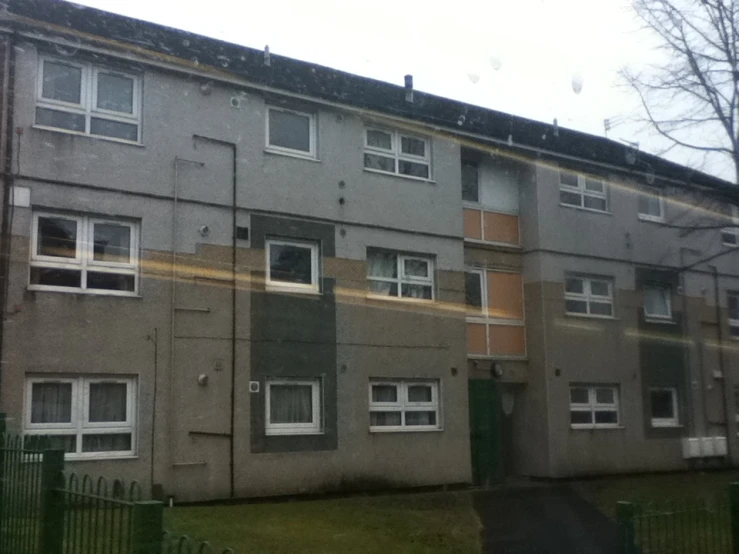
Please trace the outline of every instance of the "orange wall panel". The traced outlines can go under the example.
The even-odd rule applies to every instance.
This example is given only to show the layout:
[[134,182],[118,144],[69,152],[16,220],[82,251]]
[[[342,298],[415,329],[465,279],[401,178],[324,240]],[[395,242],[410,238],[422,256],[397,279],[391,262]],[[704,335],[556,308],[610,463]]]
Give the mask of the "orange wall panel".
[[486,326],[483,324],[479,324],[467,323],[468,352],[470,354],[474,354],[487,355],[487,347]]
[[515,245],[519,245],[519,226],[518,217],[514,215],[484,212],[484,225],[485,233],[484,240]]
[[464,237],[472,239],[480,240],[482,239],[481,216],[480,210],[470,209],[465,208],[463,211],[464,213]]
[[495,318],[514,319],[523,319],[522,278],[520,274],[488,271],[487,278],[489,317]]
[[490,343],[490,355],[524,356],[526,354],[525,341],[525,328],[521,326],[495,325],[489,325]]

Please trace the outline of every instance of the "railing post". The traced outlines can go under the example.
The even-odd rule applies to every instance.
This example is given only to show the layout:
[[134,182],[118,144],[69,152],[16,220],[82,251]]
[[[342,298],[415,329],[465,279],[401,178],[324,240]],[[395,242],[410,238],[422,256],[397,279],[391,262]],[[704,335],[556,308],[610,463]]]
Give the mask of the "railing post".
[[618,501],[617,506],[617,518],[618,530],[619,554],[636,554],[634,517],[635,513],[635,508],[633,504],[629,502]]
[[732,546],[732,554],[739,554],[739,483],[735,482],[730,484],[729,491],[731,525]]
[[134,503],[132,517],[132,554],[162,554],[163,532],[163,503],[158,501],[142,501]]
[[0,545],[4,544],[4,539],[2,535],[3,531],[6,527],[4,505],[5,493],[6,465],[5,461],[6,457],[7,440],[6,431],[6,413],[0,413]]
[[64,464],[64,449],[48,449],[42,451],[41,486],[41,516],[40,539],[40,553],[47,554],[61,554],[63,550],[64,531],[64,478],[63,474]]

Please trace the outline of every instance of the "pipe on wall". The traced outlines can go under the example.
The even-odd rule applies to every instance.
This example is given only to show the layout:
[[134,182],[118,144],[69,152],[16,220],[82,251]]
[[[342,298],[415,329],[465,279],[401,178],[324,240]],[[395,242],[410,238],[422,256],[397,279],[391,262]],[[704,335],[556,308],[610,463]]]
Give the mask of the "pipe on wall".
[[732,461],[732,443],[730,430],[731,426],[727,396],[729,393],[727,382],[729,378],[725,371],[725,367],[723,350],[724,346],[723,341],[723,324],[721,315],[720,296],[719,277],[716,265],[710,265],[713,277],[714,291],[715,313],[717,332],[717,345],[718,365],[722,383],[722,407],[723,407],[727,449],[727,460]]

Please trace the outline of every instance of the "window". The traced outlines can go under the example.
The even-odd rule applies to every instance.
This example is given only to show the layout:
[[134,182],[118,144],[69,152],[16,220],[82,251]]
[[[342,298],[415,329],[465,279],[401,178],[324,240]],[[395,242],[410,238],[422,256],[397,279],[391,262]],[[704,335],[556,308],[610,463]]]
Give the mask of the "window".
[[41,57],[39,67],[35,125],[41,127],[83,134],[99,136],[132,142],[140,142],[140,94],[141,82],[140,76],[87,64]]
[[134,223],[93,217],[48,213],[35,213],[33,219],[29,290],[80,291],[102,294],[132,295],[137,292],[138,270],[138,228]]
[[469,160],[463,160],[461,168],[462,174],[462,197],[465,202],[477,203],[480,201],[479,180],[479,165],[477,161]]
[[649,390],[650,396],[651,423],[652,427],[674,427],[679,425],[677,394],[676,388],[653,388]]
[[267,268],[267,277],[266,282],[268,288],[276,288],[287,289],[297,292],[319,292],[318,276],[319,272],[318,253],[318,244],[315,243],[269,239],[266,244]]
[[617,427],[619,423],[618,388],[613,386],[596,386],[574,385],[570,387],[570,424],[572,428],[600,428]]
[[664,203],[662,195],[658,189],[644,187],[640,189],[638,197],[638,209],[639,219],[651,221],[664,221]]
[[668,320],[672,319],[671,306],[671,291],[669,287],[663,286],[647,285],[644,289],[644,313],[646,318],[651,319],[663,319]]
[[368,250],[367,256],[369,288],[372,295],[415,299],[433,300],[434,296],[434,266],[431,258],[414,255],[407,255],[379,250]]
[[398,174],[411,177],[430,179],[430,144],[428,139],[392,131],[377,129],[366,129],[365,138],[364,167],[370,170]]
[[608,208],[606,186],[604,182],[600,180],[562,170],[560,173],[560,204],[602,212],[607,212]]
[[439,416],[438,381],[414,381],[372,380],[370,384],[369,397],[370,415],[370,431],[400,431],[433,430],[440,428]]
[[320,381],[316,379],[273,379],[266,382],[266,435],[274,435],[320,434],[322,429]]
[[27,380],[25,420],[25,435],[44,435],[48,437],[53,448],[62,448],[71,457],[82,458],[124,456],[134,456],[135,442],[136,387],[134,378],[104,377],[34,377]]
[[316,154],[316,136],[315,115],[276,107],[267,107],[267,122],[266,145],[268,149],[292,153],[315,158]]
[[727,214],[730,219],[733,226],[722,229],[721,234],[723,244],[729,246],[739,246],[739,208],[735,205],[729,205],[727,208]]
[[485,280],[483,277],[483,272],[478,270],[469,270],[465,272],[465,295],[467,310],[473,314],[486,313],[486,308]]
[[728,301],[729,325],[732,338],[739,338],[739,293],[735,292],[729,292],[727,296]]
[[609,279],[577,276],[566,276],[565,284],[566,313],[573,315],[586,315],[594,317],[613,317],[613,302],[612,283]]

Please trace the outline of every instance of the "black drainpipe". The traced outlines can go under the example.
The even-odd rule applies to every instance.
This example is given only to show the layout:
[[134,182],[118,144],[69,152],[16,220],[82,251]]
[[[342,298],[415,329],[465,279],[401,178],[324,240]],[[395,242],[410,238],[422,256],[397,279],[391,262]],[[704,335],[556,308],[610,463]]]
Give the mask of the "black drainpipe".
[[236,260],[237,234],[236,236],[237,218],[237,149],[236,143],[195,134],[192,138],[231,148],[232,152],[232,263],[231,303],[232,305],[231,340],[232,349],[231,358],[230,415],[229,448],[229,484],[230,498],[235,496],[235,457],[234,453],[235,431],[235,392],[236,360],[236,327],[237,323],[236,300]]
[[723,352],[723,329],[720,304],[719,277],[716,265],[710,265],[713,277],[714,285],[715,314],[717,329],[718,366],[722,381],[722,403],[724,414],[726,434],[727,454],[727,458],[731,464],[732,456],[732,442],[730,434],[730,416],[728,412],[728,405],[727,396],[729,393],[727,382],[729,378],[725,371],[724,357]]

